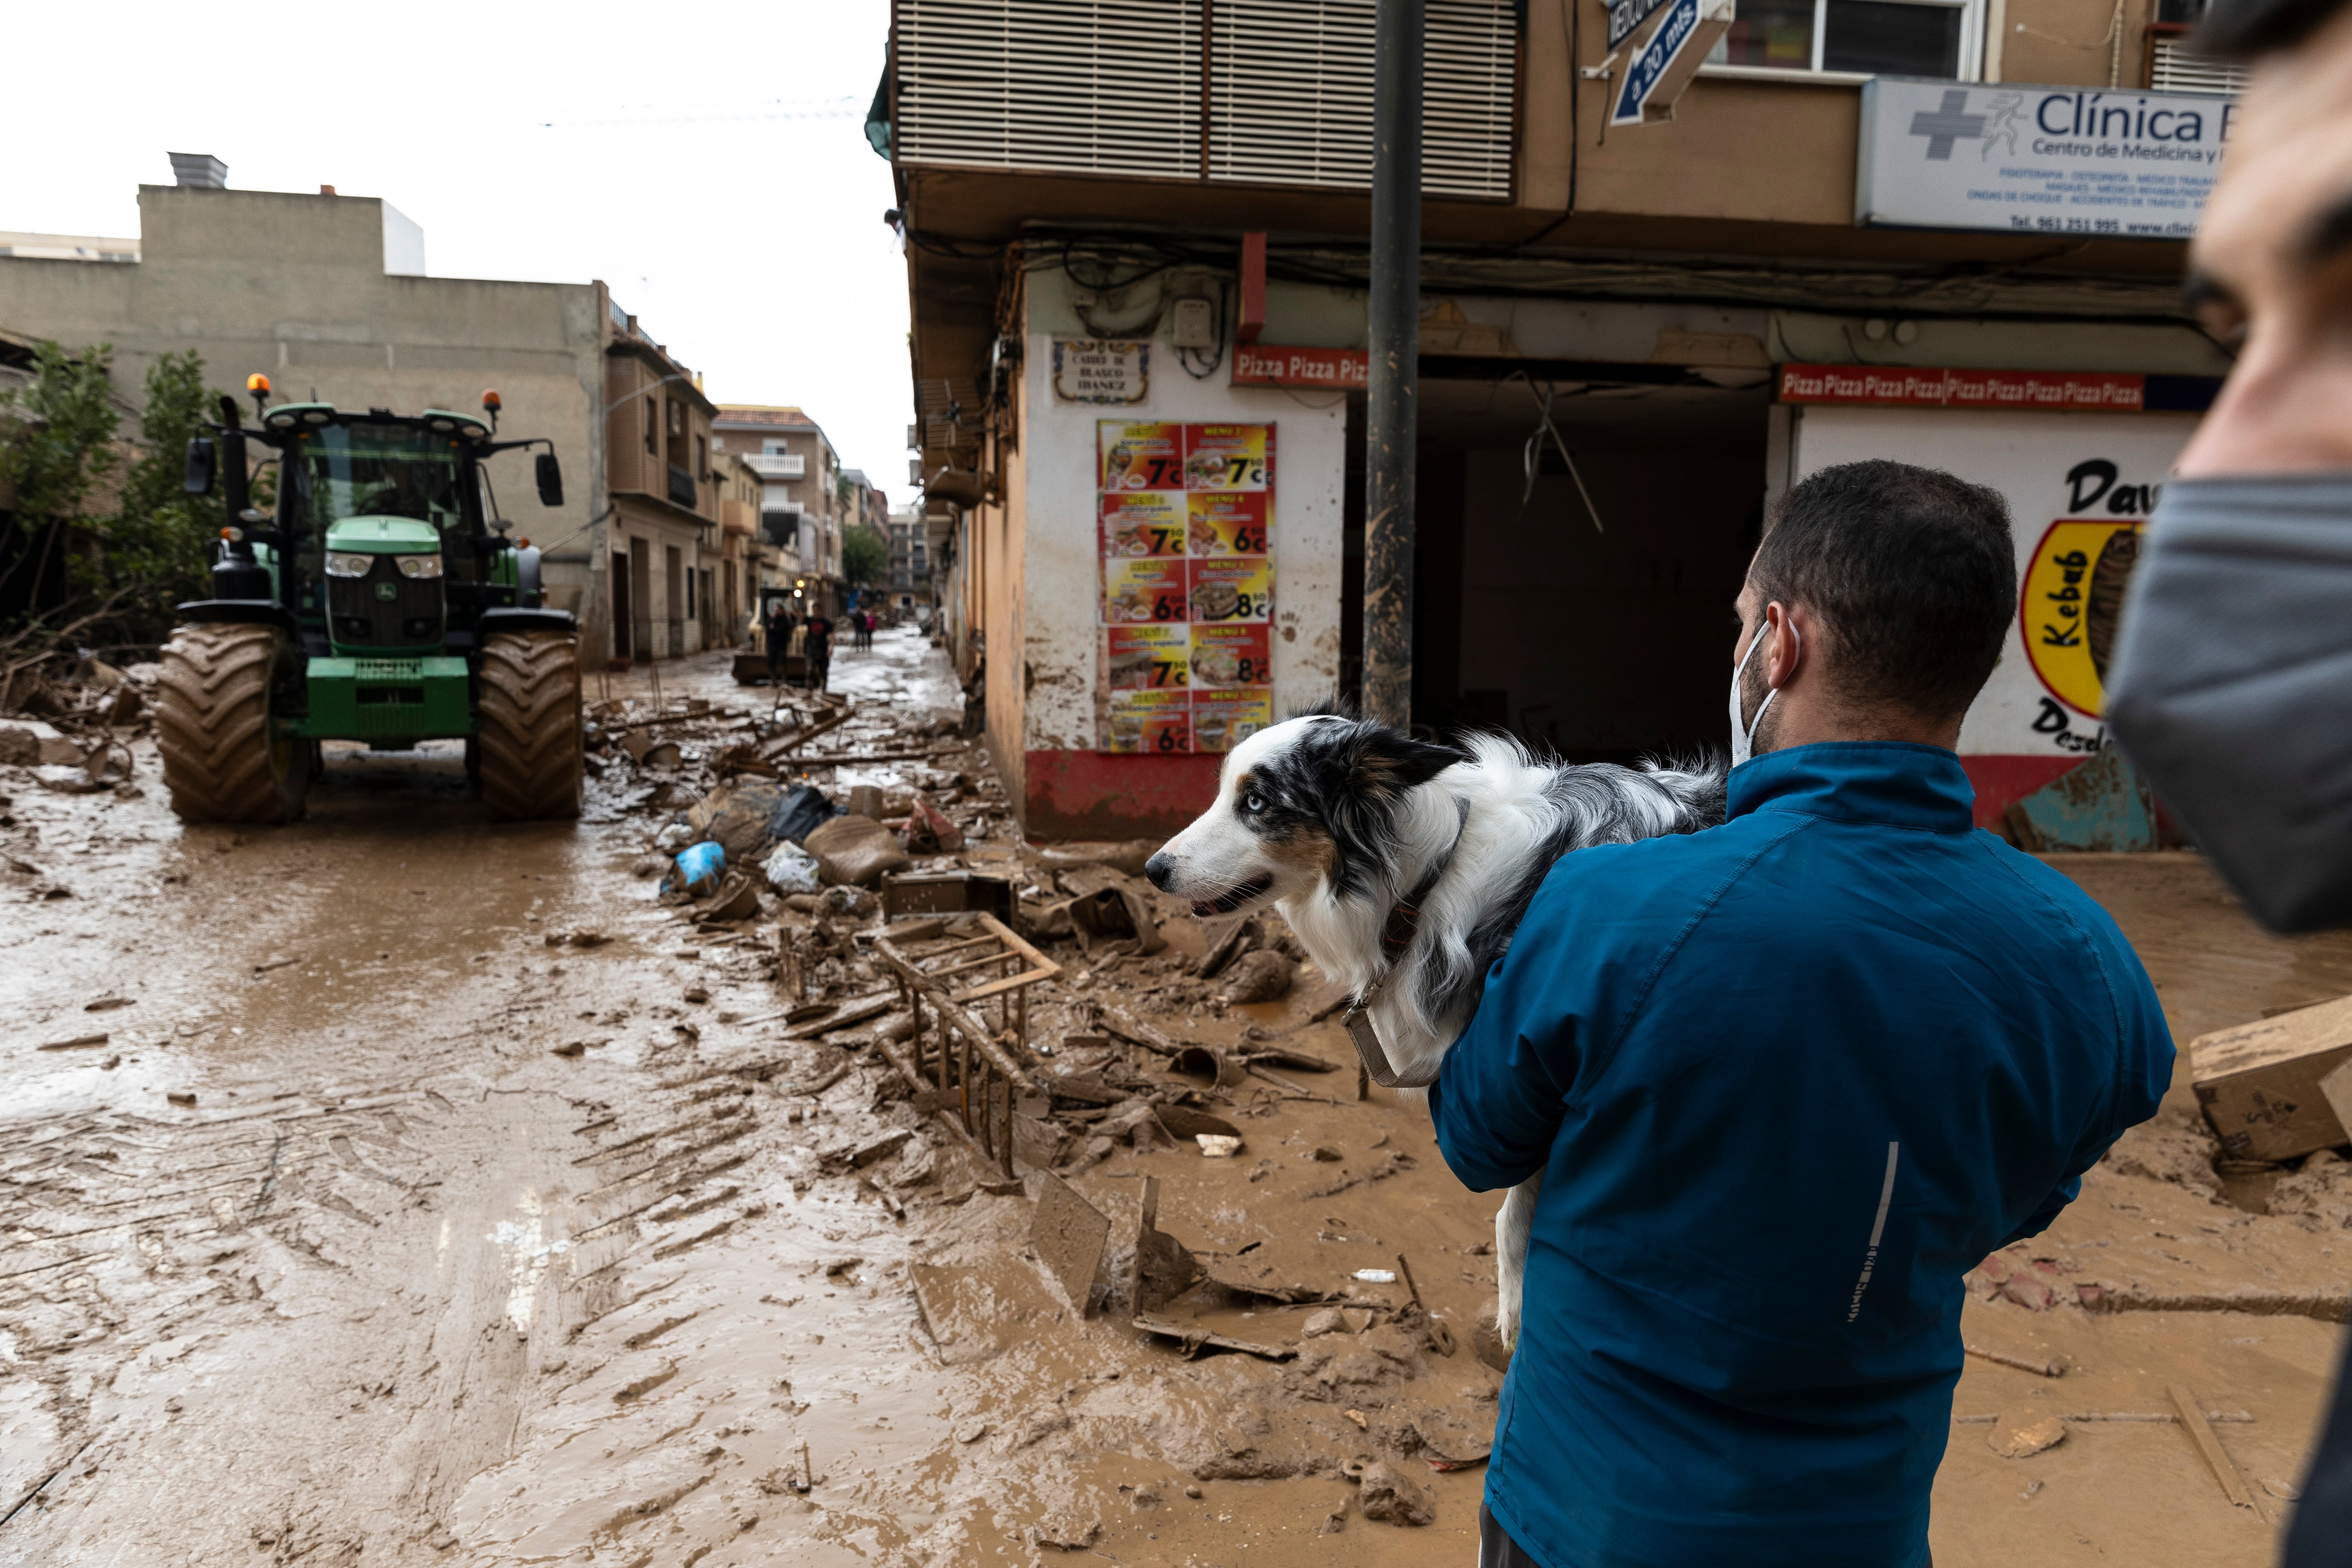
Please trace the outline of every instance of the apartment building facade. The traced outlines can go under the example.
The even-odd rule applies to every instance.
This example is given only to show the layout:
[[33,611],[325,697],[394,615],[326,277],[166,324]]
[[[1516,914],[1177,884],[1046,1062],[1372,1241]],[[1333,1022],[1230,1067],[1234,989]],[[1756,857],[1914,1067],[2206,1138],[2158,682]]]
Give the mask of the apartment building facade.
[[923,508],[918,505],[891,510],[887,516],[887,528],[889,545],[888,567],[884,588],[889,608],[903,615],[929,610],[934,602],[929,529]]
[[[1584,761],[1720,746],[1727,611],[1769,510],[1791,483],[1828,464],[1880,455],[1950,468],[2010,496],[2025,593],[2011,647],[1961,737],[1982,822],[2102,746],[2103,657],[2141,519],[2226,363],[2179,304],[2182,257],[2231,114],[2230,78],[2186,54],[2175,0],[1740,0],[1736,17],[1710,0],[1431,0],[1428,10],[1413,720],[1438,728],[1499,727]],[[913,310],[911,357],[927,508],[950,533],[958,658],[984,673],[989,742],[1033,837],[1118,837],[1177,826],[1211,796],[1222,752],[1257,725],[1359,681],[1372,0],[1093,0],[1093,31],[1032,0],[897,0],[887,101]]]
[[722,511],[712,465],[714,404],[702,393],[696,376],[615,306],[605,350],[605,449],[613,516],[608,527],[611,659],[618,665],[690,654],[704,647],[704,607],[719,552]]
[[830,615],[842,609],[841,531],[851,508],[840,493],[842,468],[835,449],[820,426],[802,410],[792,406],[727,405],[719,408],[713,423],[714,437],[724,450],[738,455],[758,474],[761,484],[760,523],[762,538],[777,552],[779,569],[790,574],[806,604],[820,605]]
[[742,455],[719,448],[712,452],[713,483],[719,496],[720,514],[719,552],[707,595],[706,646],[741,646],[748,635],[761,586],[769,581],[776,552],[760,532],[761,477]]
[[177,186],[139,186],[141,234],[134,241],[12,234],[0,258],[0,328],[72,347],[111,343],[115,385],[135,398],[149,367],[164,353],[197,353],[213,384],[236,386],[253,371],[268,374],[280,395],[362,407],[472,409],[488,388],[502,395],[501,433],[548,437],[566,478],[563,504],[542,507],[521,455],[492,461],[496,512],[541,548],[548,603],[579,616],[584,662],[670,657],[705,646],[704,605],[716,581],[721,505],[712,478],[711,405],[689,373],[614,301],[605,285],[507,282],[426,276],[423,231],[380,198],[230,189],[216,160],[187,160]]

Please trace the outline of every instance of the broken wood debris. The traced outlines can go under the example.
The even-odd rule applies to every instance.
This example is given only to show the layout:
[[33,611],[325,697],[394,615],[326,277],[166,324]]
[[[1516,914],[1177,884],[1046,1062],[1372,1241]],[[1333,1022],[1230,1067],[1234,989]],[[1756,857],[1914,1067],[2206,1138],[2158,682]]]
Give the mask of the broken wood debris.
[[2212,1430],[2202,1409],[2188,1388],[2179,1384],[2168,1384],[2168,1394],[2182,1426],[2187,1429],[2198,1451],[2232,1504],[2251,1510],[2258,1519],[2267,1522],[2263,1509]]
[[1246,1353],[1271,1361],[1286,1361],[1297,1354],[1296,1347],[1268,1345],[1219,1333],[1192,1324],[1186,1324],[1155,1314],[1138,1312],[1131,1319],[1133,1326],[1150,1334],[1181,1342],[1186,1359],[1193,1359],[1205,1349],[1225,1350]]
[[2043,1377],[2056,1378],[2063,1375],[2068,1368],[2063,1360],[2022,1356],[1968,1343],[1964,1348],[1965,1353],[1996,1363],[2032,1373]]

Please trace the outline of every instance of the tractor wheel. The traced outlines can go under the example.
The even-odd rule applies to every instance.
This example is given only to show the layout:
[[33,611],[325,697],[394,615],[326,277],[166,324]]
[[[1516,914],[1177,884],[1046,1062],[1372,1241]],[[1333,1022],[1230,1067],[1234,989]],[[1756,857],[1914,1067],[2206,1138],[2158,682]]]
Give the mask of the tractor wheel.
[[163,773],[175,815],[188,823],[281,824],[300,818],[312,772],[313,743],[295,735],[277,733],[274,721],[299,673],[299,655],[284,634],[268,626],[215,624],[179,627],[163,648],[157,717]]
[[583,759],[576,637],[555,631],[495,635],[486,641],[481,657],[478,745],[480,792],[493,820],[576,819],[582,808]]

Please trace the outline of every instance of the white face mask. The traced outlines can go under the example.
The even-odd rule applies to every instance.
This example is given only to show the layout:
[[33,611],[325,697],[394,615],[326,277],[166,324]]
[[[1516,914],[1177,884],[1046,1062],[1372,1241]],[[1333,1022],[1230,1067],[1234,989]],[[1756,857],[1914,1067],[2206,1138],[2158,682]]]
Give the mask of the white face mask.
[[[1734,768],[1751,759],[1753,740],[1757,729],[1778,692],[1778,688],[1770,689],[1758,708],[1753,719],[1743,721],[1742,683],[1745,670],[1757,650],[1769,626],[1768,622],[1759,625],[1732,677],[1728,700],[1728,713],[1731,735],[1731,762]],[[1792,624],[1788,629],[1793,642],[1799,638]]]

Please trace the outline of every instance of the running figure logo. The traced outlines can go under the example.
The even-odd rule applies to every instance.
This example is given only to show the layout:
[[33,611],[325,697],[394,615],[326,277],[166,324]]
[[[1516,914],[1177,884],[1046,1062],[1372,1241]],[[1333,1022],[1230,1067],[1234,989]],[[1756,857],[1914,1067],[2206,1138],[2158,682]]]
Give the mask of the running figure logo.
[[2006,156],[2014,157],[2022,118],[2022,93],[2007,92],[1995,95],[1990,102],[1979,156],[1989,163],[1997,142],[2003,144]]

